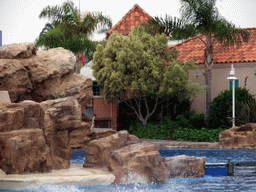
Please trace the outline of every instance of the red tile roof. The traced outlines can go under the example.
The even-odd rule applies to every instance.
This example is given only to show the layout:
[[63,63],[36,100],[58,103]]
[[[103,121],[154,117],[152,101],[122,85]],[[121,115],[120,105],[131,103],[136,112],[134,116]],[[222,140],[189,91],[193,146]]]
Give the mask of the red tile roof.
[[[214,43],[213,56],[214,63],[228,63],[251,62],[255,62],[256,60],[256,28],[247,28],[251,35],[250,36],[250,40],[246,43],[242,43],[240,47],[236,46],[226,47],[217,42],[218,43]],[[174,46],[179,51],[178,58],[178,60],[189,61],[187,60],[192,59],[194,60],[196,64],[204,64],[204,55],[205,45],[197,36],[194,37],[187,40],[177,44],[169,47],[168,49],[172,49]],[[205,37],[201,35],[198,36],[205,40]]]
[[151,19],[151,16],[146,13],[138,4],[135,4],[129,11],[115,26],[110,29],[107,33],[106,39],[108,39],[111,34],[115,31],[117,31],[120,33],[118,34],[128,35],[133,27],[139,24],[145,23],[147,20]]

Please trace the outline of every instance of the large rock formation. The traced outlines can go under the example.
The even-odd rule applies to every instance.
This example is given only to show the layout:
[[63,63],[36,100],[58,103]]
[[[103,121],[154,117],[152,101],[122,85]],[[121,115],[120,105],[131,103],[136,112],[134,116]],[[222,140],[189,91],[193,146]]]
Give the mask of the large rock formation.
[[243,148],[252,149],[256,149],[256,124],[250,123],[249,124],[243,125],[239,127],[233,127],[227,130],[220,132],[219,137],[219,142],[220,148],[230,148],[234,149]]
[[13,173],[20,174],[30,172],[49,172],[52,168],[52,161],[51,161],[49,148],[46,143],[43,133],[42,129],[35,128],[37,129],[32,129],[18,130],[7,132],[0,132],[0,143],[3,143],[4,147],[2,149],[2,154],[0,154],[0,161],[1,169],[7,174],[15,174]]
[[25,100],[32,100],[37,102],[41,102],[46,100],[66,97],[71,96],[75,97],[81,105],[83,110],[88,107],[92,107],[92,80],[86,76],[75,74],[73,74],[75,63],[74,54],[71,52],[62,48],[56,48],[45,51],[36,51],[36,49],[32,43],[18,43],[14,44],[6,45],[0,47],[0,90],[8,91],[12,102],[17,102]]
[[57,169],[68,168],[70,164],[71,147],[70,146],[70,132],[80,127],[82,118],[81,107],[77,101],[77,100],[72,97],[68,97],[66,98],[62,98],[54,100],[50,100],[40,103],[41,108],[44,112],[43,124],[42,128],[44,133],[46,142],[50,149],[51,156],[53,161],[53,168]]
[[156,145],[152,144],[144,143],[137,143],[139,144],[134,144],[115,150],[111,154],[109,165],[110,171],[116,176],[115,183],[118,184],[141,183],[149,183],[153,182],[158,183],[164,183],[168,181],[170,173],[165,163],[165,159],[161,156]]
[[87,122],[81,122],[81,126],[77,129],[75,130],[70,133],[70,144],[72,148],[85,148],[91,140],[88,136],[91,132],[90,130],[91,126],[91,124]]
[[86,159],[83,167],[98,167],[107,166],[112,173],[116,176],[115,183],[118,184],[140,183],[161,182],[167,182],[169,177],[201,177],[204,175],[206,158],[182,156],[166,158],[161,157],[157,145],[146,142],[142,142],[135,136],[130,134],[126,131],[121,131],[110,136],[94,140],[89,143],[86,150]]
[[196,157],[192,156],[180,155],[181,156],[167,157],[165,158],[167,167],[169,169],[170,177],[179,177],[192,178],[203,177],[205,172],[206,162],[206,157]]
[[[29,74],[28,70],[24,67],[23,66],[21,61],[17,59],[0,59],[0,76],[1,80],[0,85],[0,90],[8,91],[12,102],[18,101],[22,100],[22,96],[25,95],[29,95],[31,91],[33,88],[33,86],[29,78]],[[1,52],[1,48],[3,47],[0,47],[0,54]]]
[[18,130],[23,128],[24,118],[24,109],[22,104],[21,103],[15,104],[11,104],[5,103],[0,105],[0,132],[6,132],[14,130]]
[[86,150],[86,159],[84,165],[84,167],[98,167],[105,166],[109,165],[109,163],[112,151],[116,150],[129,145],[132,144],[140,142],[140,140],[136,137],[132,135],[131,135],[126,131],[121,131],[117,133],[110,136],[94,140],[89,143]]
[[24,101],[20,103],[5,103],[0,105],[0,146],[1,150],[0,155],[0,167],[7,173],[45,172],[55,169],[68,168],[70,164],[70,156],[71,152],[70,141],[70,132],[80,127],[82,118],[81,107],[77,100],[73,97],[67,97],[54,100],[50,100],[39,103],[32,101]]
[[36,49],[32,43],[16,43],[8,45],[3,45],[0,50],[0,59],[15,59],[24,58],[28,58],[35,54],[36,54]]
[[[82,75],[74,74],[75,58],[73,53],[62,48],[57,48],[41,51],[37,51],[32,43],[13,43],[15,44],[5,45],[0,48],[0,91],[8,91],[10,96],[11,102],[17,103],[21,101],[28,100],[39,102],[61,98],[69,97],[71,96],[77,99],[82,108],[81,110],[83,113],[87,107],[92,107],[92,100],[93,96],[92,87],[92,80],[88,77]],[[29,125],[21,125],[20,122],[23,115],[19,108],[19,105],[14,105],[14,107],[9,106],[8,113],[12,117],[8,117],[8,121],[4,121],[7,117],[3,115],[0,119],[1,122],[7,126],[0,126],[2,129],[11,130],[16,130],[27,127],[32,129],[39,126],[33,123],[39,123],[43,121],[35,121],[34,116],[39,112],[30,112],[32,116],[29,121],[25,120],[24,124],[29,123]],[[84,135],[83,140],[87,139],[85,135],[87,132],[90,122],[83,122],[80,131],[76,131],[73,135],[79,134],[79,132]],[[80,135],[80,139],[73,139],[71,144],[76,146],[87,142],[82,142]],[[10,113],[12,109],[12,114]]]
[[70,133],[70,143],[72,148],[86,148],[90,141],[97,139],[102,138],[115,134],[116,132],[115,130],[111,130],[99,131],[95,132],[90,130],[91,128],[91,121],[82,121],[81,124],[80,128],[79,128],[75,130]]

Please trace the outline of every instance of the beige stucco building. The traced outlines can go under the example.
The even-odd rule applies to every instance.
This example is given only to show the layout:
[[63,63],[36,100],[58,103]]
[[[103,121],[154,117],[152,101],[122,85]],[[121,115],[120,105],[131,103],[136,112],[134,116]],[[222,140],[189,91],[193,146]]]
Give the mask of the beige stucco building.
[[[254,71],[256,70],[256,62],[252,62],[250,63],[234,63],[233,65],[235,69],[235,75],[238,79],[239,87],[244,87],[245,83],[245,79],[247,78],[246,84],[246,88],[249,89],[250,94],[256,95],[256,75],[254,75]],[[219,64],[213,65],[212,72],[212,87],[211,91],[212,101],[221,91],[229,89],[230,86],[229,81],[227,78],[229,75],[231,68],[231,64],[233,63],[229,63],[225,64]],[[205,112],[206,106],[206,94],[204,93],[202,94],[197,94],[192,104],[192,109],[193,109],[197,112]],[[204,65],[198,65],[199,69],[190,72],[190,78],[191,82],[195,82],[201,84],[201,85],[205,85],[205,78],[203,74],[204,70]]]
[[[242,45],[238,47],[225,47],[219,43],[215,43],[214,46],[213,56],[214,64],[212,68],[212,79],[211,94],[212,100],[222,91],[230,88],[230,83],[227,79],[229,75],[231,68],[232,63],[235,69],[235,75],[238,79],[238,86],[242,87],[246,86],[250,93],[256,96],[256,28],[251,28],[247,29],[250,33],[250,39],[248,43],[242,43]],[[190,72],[190,78],[191,82],[195,82],[205,86],[204,65],[204,52],[205,46],[201,40],[196,37],[190,39],[170,47],[169,49],[175,48],[180,51],[178,55],[178,60],[188,61],[189,59],[193,59],[198,66],[199,69]],[[192,104],[192,109],[198,112],[205,112],[206,108],[206,94],[205,93],[201,94],[197,94]]]

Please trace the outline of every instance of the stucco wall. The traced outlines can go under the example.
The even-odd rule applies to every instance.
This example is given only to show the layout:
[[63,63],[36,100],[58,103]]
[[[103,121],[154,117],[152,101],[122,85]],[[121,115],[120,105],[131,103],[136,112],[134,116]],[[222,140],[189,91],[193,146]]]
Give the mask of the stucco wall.
[[[231,69],[231,65],[232,63],[228,64],[214,64],[212,70],[212,100],[222,91],[228,89],[229,89],[229,80],[226,79],[229,75]],[[256,69],[256,64],[255,62],[253,63],[237,63],[233,64],[235,69],[235,75],[239,80],[239,87],[244,87],[244,82],[246,77],[248,76],[246,88],[250,90],[249,92],[254,95],[256,95],[256,75],[255,77],[254,72]],[[206,100],[205,93],[201,94],[197,94],[192,104],[192,109],[199,113],[203,112],[205,113],[206,104]],[[198,70],[194,70],[190,72],[190,81],[198,83],[202,85],[205,85],[205,78],[203,74],[204,70],[204,65],[199,65],[199,69]],[[196,75],[197,71],[199,75],[197,78]]]

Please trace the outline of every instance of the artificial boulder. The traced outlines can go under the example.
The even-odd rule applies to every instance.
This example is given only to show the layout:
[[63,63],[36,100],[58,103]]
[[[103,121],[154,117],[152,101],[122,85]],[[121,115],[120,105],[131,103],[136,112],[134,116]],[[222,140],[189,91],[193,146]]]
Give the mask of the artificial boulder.
[[72,97],[67,97],[54,100],[50,100],[39,103],[27,100],[19,103],[6,103],[0,104],[0,168],[8,174],[15,173],[40,172],[46,172],[55,169],[68,168],[70,164],[71,147],[70,146],[70,132],[81,127],[81,122],[82,118],[80,105],[76,99]]
[[91,133],[90,128],[91,127],[90,123],[86,122],[81,122],[81,126],[77,129],[73,130],[70,134],[70,144],[72,148],[83,148],[88,145],[88,143],[92,140],[87,135]]
[[169,157],[163,158],[160,154],[157,145],[146,142],[141,142],[140,139],[133,135],[131,135],[126,131],[121,131],[109,136],[93,140],[87,145],[86,152],[86,159],[83,167],[93,167],[95,168],[104,166],[109,168],[110,172],[114,174],[116,178],[114,183],[117,184],[142,183],[148,183],[152,182],[161,183],[167,182],[169,177],[201,177],[205,174],[206,158],[204,157],[196,157],[183,155],[175,157]]
[[4,103],[0,105],[0,132],[7,132],[9,131],[22,129],[23,127],[24,119],[23,121],[24,115],[24,109],[22,104],[20,103],[16,104],[10,103]]
[[[105,130],[103,131],[93,131],[87,134],[87,137],[91,138],[89,139],[92,140],[98,139],[110,136],[117,133],[117,131],[113,130]],[[132,135],[129,135],[130,138]]]
[[39,83],[45,80],[50,79],[57,79],[67,74],[73,73],[75,60],[74,58],[74,54],[71,52],[63,48],[59,47],[60,48],[56,48],[47,50],[38,51],[36,55],[35,56],[28,59],[23,64],[25,67],[29,69],[31,82],[34,84]]
[[110,136],[94,140],[89,143],[86,150],[86,159],[84,165],[84,167],[97,167],[108,166],[109,164],[112,151],[119,149],[126,146],[140,142],[140,139],[132,135],[131,135],[126,131],[121,131],[117,133]]
[[1,80],[0,85],[0,90],[7,91],[9,92],[9,95],[12,102],[18,101],[22,100],[23,95],[29,95],[33,87],[29,77],[29,71],[25,68],[20,60],[16,59],[0,59],[0,76]]
[[91,122],[87,121],[82,121],[81,123],[81,127],[75,130],[70,133],[70,143],[72,148],[87,148],[88,144],[93,140],[102,138],[110,136],[116,133],[116,131],[114,130],[96,131],[91,131]]
[[256,149],[256,124],[250,123],[249,124],[243,125],[239,127],[233,127],[227,130],[220,132],[219,137],[219,142],[220,148],[230,148],[234,149],[243,148],[252,149]]
[[75,97],[84,109],[88,107],[92,107],[92,99],[93,95],[92,90],[92,80],[88,77],[82,75],[74,74],[75,58],[73,53],[62,48],[57,48],[40,51],[36,51],[36,49],[32,43],[22,43],[18,44],[11,44],[0,47],[0,75],[1,81],[0,86],[0,90],[8,91],[12,102],[17,102],[25,100],[32,100],[37,102],[41,102],[47,100],[61,98],[71,96]]
[[6,103],[0,104],[0,132],[6,132],[14,130],[27,129],[34,128],[38,128],[42,129],[42,124],[43,120],[44,112],[41,108],[39,103],[33,101],[29,101],[27,100],[20,103]]
[[198,157],[182,155],[178,155],[180,156],[168,157],[165,158],[167,167],[168,168],[170,173],[170,177],[177,177],[190,178],[194,178],[203,177],[205,172],[206,162],[206,157]]
[[31,57],[31,56],[36,54],[36,50],[35,46],[31,43],[12,43],[14,44],[5,45],[1,46],[0,49],[0,59],[12,59],[27,58]]
[[111,156],[109,164],[109,168],[112,173],[116,176],[114,183],[117,184],[143,183],[149,183],[153,182],[158,183],[163,183],[167,182],[170,174],[168,169],[165,163],[165,159],[161,156],[156,145],[152,144],[144,143],[137,143],[139,144],[134,144],[115,150],[111,154]]
[[24,130],[17,130],[6,132],[0,132],[0,143],[3,143],[2,152],[1,151],[0,161],[1,169],[7,174],[18,174],[34,172],[48,172],[52,170],[52,162],[50,158],[50,151],[43,134],[43,131],[40,129],[28,129]]
[[43,130],[45,136],[46,142],[50,149],[51,155],[53,162],[53,168],[57,169],[68,168],[70,165],[70,157],[71,153],[70,140],[70,132],[80,127],[81,125],[81,121],[82,117],[81,108],[77,100],[72,97],[68,97],[66,98],[62,98],[54,100],[50,100],[39,103],[43,111],[44,111]]

